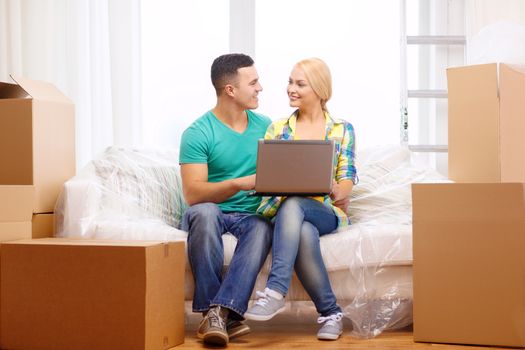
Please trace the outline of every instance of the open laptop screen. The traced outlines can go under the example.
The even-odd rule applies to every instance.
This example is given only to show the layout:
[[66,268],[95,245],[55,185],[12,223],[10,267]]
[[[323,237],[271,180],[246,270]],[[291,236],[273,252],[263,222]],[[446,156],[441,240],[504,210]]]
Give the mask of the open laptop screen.
[[292,195],[313,196],[325,195],[331,192],[333,173],[333,162],[335,154],[335,142],[331,140],[259,140],[257,159],[255,195],[276,196],[288,196]]

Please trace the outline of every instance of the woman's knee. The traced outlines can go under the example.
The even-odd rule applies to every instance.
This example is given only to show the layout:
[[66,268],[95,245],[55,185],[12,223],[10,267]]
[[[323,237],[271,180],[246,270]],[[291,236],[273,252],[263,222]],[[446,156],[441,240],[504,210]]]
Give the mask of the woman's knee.
[[303,204],[305,198],[301,197],[287,197],[283,202],[279,208],[279,212],[291,211],[295,211],[302,210],[302,202]]

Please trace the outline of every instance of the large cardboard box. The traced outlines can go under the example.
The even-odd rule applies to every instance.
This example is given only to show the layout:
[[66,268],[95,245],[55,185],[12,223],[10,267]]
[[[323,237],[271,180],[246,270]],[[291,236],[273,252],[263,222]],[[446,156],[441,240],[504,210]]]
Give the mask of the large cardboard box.
[[522,158],[525,147],[525,80],[525,72],[513,66],[495,63],[454,68],[447,69],[448,89],[448,144],[449,178],[457,182],[525,182],[525,163]]
[[524,347],[525,341],[525,184],[516,183],[468,184],[449,183],[445,184],[412,184],[413,208],[413,297],[414,341]]
[[1,330],[0,345],[2,349],[58,350],[112,350],[116,349],[159,350],[168,349],[184,342],[184,277],[185,257],[184,242],[122,242],[73,240],[46,238],[5,243],[0,246],[0,326]]
[[74,107],[73,103],[51,84],[22,78],[13,78],[17,84],[0,83],[0,184],[7,185],[35,185],[35,198],[33,212],[38,213],[53,212],[55,203],[60,190],[64,182],[75,174],[75,140]]
[[32,238],[36,239],[37,238],[42,238],[53,237],[54,233],[54,213],[46,213],[42,214],[33,214],[32,219]]
[[30,185],[0,185],[0,242],[21,239],[31,238],[31,221],[33,205],[34,187]]

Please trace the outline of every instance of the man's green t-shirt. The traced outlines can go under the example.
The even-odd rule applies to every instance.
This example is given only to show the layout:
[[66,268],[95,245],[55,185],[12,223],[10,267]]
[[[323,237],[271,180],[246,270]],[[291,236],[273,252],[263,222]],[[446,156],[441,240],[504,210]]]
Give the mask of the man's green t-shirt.
[[[271,120],[266,116],[247,110],[248,122],[247,127],[243,133],[236,132],[223,123],[210,111],[195,121],[184,131],[181,141],[179,161],[180,164],[199,163],[208,163],[208,182],[218,182],[226,180],[255,174],[258,140],[263,138]],[[259,206],[261,198],[254,196],[247,196],[247,191],[240,191],[225,201],[218,204],[223,212],[243,212],[254,213]]]

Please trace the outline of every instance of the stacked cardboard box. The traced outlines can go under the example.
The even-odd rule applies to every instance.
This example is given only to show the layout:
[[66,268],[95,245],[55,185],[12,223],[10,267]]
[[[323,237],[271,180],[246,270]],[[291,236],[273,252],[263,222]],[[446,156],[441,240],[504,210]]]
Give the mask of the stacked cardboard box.
[[525,347],[525,305],[523,301],[525,268],[525,166],[522,153],[525,149],[525,82],[525,73],[504,64],[488,64],[448,69],[449,123],[449,178],[456,182],[447,184],[417,184],[412,186],[413,216],[414,341]]
[[7,241],[16,239],[31,238],[32,235],[31,230],[32,208],[34,192],[34,186],[28,185],[0,185],[0,241]]
[[508,65],[495,63],[454,68],[447,69],[449,110],[448,117],[449,170],[449,178],[457,182],[478,182],[482,183],[505,182],[525,182],[525,163],[522,158],[525,150],[525,92],[525,73]]
[[[0,83],[0,190],[9,191],[9,196],[0,196],[0,208],[13,207],[21,210],[26,214],[28,210],[36,216],[10,216],[5,212],[0,214],[0,241],[30,237],[52,236],[52,215],[57,197],[64,182],[75,174],[75,141],[74,104],[54,86],[50,84],[22,78],[12,78],[17,83]],[[32,201],[27,201],[27,191],[23,187],[32,188]]]
[[184,242],[125,242],[45,238],[2,243],[0,251],[0,304],[0,348],[6,349],[59,350],[111,350],[115,349],[140,350],[166,350],[184,342],[184,289],[185,251]]

